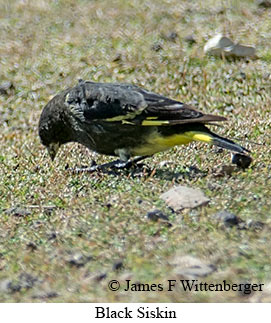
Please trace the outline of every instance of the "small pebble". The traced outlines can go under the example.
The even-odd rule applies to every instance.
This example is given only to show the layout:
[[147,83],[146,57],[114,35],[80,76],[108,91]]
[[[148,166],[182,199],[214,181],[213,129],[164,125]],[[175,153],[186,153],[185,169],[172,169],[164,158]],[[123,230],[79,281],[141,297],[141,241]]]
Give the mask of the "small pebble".
[[154,210],[149,212],[148,211],[147,215],[146,215],[149,220],[156,222],[160,219],[167,221],[169,221],[169,220],[168,216],[164,215],[160,210]]
[[239,167],[243,169],[245,169],[249,167],[252,161],[252,158],[250,156],[237,153],[238,154],[233,154],[232,159],[232,163],[237,165]]
[[76,252],[67,259],[67,263],[72,266],[77,267],[77,268],[82,267],[93,258],[89,256],[88,257],[83,255],[81,252]]
[[184,41],[188,43],[190,45],[192,45],[196,43],[196,41],[193,35],[187,35],[184,39]]
[[33,251],[37,250],[37,245],[35,243],[31,242],[27,243],[26,247],[28,250],[33,252]]
[[57,237],[57,233],[55,232],[51,232],[48,234],[48,238],[46,239],[51,240],[55,240]]
[[40,282],[38,278],[35,277],[28,273],[23,272],[17,277],[18,278],[13,280],[11,279],[6,279],[1,281],[0,284],[0,291],[4,293],[10,293],[10,294],[18,292],[22,290],[23,289],[28,289],[33,288],[36,284]]
[[107,274],[105,273],[100,273],[102,274],[97,274],[94,278],[97,282],[101,281],[107,277]]
[[53,291],[42,291],[37,293],[33,295],[32,294],[32,299],[47,299],[54,298],[59,296],[57,292]]
[[151,48],[152,50],[157,52],[161,50],[162,50],[162,45],[160,43],[156,43],[154,44],[153,44]]
[[122,60],[122,56],[119,52],[118,54],[116,54],[114,58],[113,57],[112,62],[118,62]]
[[113,264],[113,271],[118,271],[124,268],[123,262],[120,260],[118,261]]
[[237,226],[241,221],[239,217],[238,217],[234,214],[227,211],[220,211],[214,215],[217,219],[224,223],[224,224],[226,227],[230,227]]

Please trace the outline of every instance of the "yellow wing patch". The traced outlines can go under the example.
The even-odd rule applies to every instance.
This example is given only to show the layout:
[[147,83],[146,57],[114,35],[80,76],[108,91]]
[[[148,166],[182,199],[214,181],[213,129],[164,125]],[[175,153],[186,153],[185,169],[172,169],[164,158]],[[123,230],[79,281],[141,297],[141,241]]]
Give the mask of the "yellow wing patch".
[[[169,121],[165,120],[160,121],[155,119],[159,118],[157,117],[147,117],[146,119],[142,121],[141,126],[155,126],[168,125],[169,123]],[[122,124],[126,124],[135,125],[137,124],[126,120],[122,120]],[[118,121],[117,120],[115,117],[114,120],[113,119],[106,119],[106,121]],[[119,118],[117,119],[120,120]]]
[[146,120],[142,121],[142,124],[140,125],[145,126],[157,126],[166,125],[170,123],[169,121],[165,120],[166,121],[162,120],[163,121],[159,120],[147,120],[148,118]]

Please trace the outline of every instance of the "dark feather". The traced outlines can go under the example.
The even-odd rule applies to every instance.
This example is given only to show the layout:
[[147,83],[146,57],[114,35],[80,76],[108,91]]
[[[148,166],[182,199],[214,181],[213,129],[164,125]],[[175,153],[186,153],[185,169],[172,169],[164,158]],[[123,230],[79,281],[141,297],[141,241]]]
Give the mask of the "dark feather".
[[84,118],[87,123],[99,120],[110,122],[119,121],[123,120],[135,125],[140,125],[145,120],[154,120],[158,123],[161,121],[169,121],[166,125],[173,125],[198,122],[203,123],[226,121],[224,117],[212,115],[206,115],[196,110],[190,106],[181,102],[150,92],[136,86],[128,84],[113,84],[103,83],[85,82],[81,81],[78,85],[71,90],[67,99],[67,103],[71,106],[77,106],[76,111],[80,110],[83,114]]

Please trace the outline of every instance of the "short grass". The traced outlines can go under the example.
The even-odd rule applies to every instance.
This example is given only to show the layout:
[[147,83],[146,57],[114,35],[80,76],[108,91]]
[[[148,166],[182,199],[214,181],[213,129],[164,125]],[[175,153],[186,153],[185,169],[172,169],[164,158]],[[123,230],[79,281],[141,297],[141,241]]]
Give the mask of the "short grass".
[[[0,82],[10,81],[15,87],[0,97],[0,244],[0,278],[1,282],[0,301],[5,302],[32,302],[37,301],[72,302],[115,302],[120,301],[187,302],[248,301],[238,293],[128,292],[110,292],[107,286],[109,280],[130,278],[133,282],[160,283],[174,276],[170,260],[176,252],[186,255],[191,255],[216,265],[217,271],[203,280],[215,283],[225,279],[234,282],[259,282],[267,284],[270,280],[270,215],[271,204],[270,149],[271,65],[270,50],[271,10],[260,10],[253,1],[111,0],[8,1],[0,0],[0,38]],[[129,82],[193,105],[204,112],[220,114],[228,118],[227,124],[215,130],[222,135],[239,139],[242,144],[252,150],[253,164],[247,171],[237,170],[230,176],[215,177],[217,167],[230,164],[230,154],[205,145],[196,144],[175,148],[146,160],[147,171],[132,175],[126,171],[116,176],[108,174],[72,174],[65,171],[65,166],[88,165],[94,158],[98,164],[112,159],[98,155],[76,144],[69,144],[62,148],[53,164],[38,139],[37,126],[42,107],[59,91],[76,84],[78,78],[104,82]],[[216,32],[225,32],[236,41],[257,46],[259,59],[252,61],[229,61],[203,56],[203,45]],[[207,207],[174,214],[158,196],[175,184],[180,184],[202,189],[211,201]],[[214,220],[213,214],[226,209],[246,221],[260,221],[265,224],[263,230],[225,228]],[[145,214],[155,207],[170,217],[171,226],[148,220]],[[92,258],[77,266],[68,261],[74,253]],[[192,166],[204,172],[205,176],[186,174]],[[123,269],[114,272],[113,266],[120,259],[123,263]],[[183,39],[192,34],[197,43],[190,45]],[[31,275],[25,284],[20,283],[23,272]],[[17,206],[27,211],[18,213],[6,210]],[[173,32],[178,33],[175,41],[168,40],[166,36]],[[96,278],[104,274],[108,275],[102,281]]]

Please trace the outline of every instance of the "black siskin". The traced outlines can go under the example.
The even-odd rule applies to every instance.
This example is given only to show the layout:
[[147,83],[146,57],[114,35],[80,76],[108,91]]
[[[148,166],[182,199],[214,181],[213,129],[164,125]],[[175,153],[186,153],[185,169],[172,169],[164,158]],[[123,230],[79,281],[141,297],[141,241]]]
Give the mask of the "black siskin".
[[224,117],[202,113],[185,104],[145,90],[134,85],[126,84],[97,83],[80,80],[78,85],[61,92],[52,99],[43,109],[39,123],[39,133],[42,144],[46,146],[52,160],[53,160],[60,146],[69,142],[77,142],[96,152],[107,155],[118,156],[121,161],[126,161],[133,156],[150,156],[158,152],[166,150],[176,145],[188,144],[193,141],[203,141],[244,155],[249,151],[230,140],[220,137],[209,130],[205,125],[227,120]]

